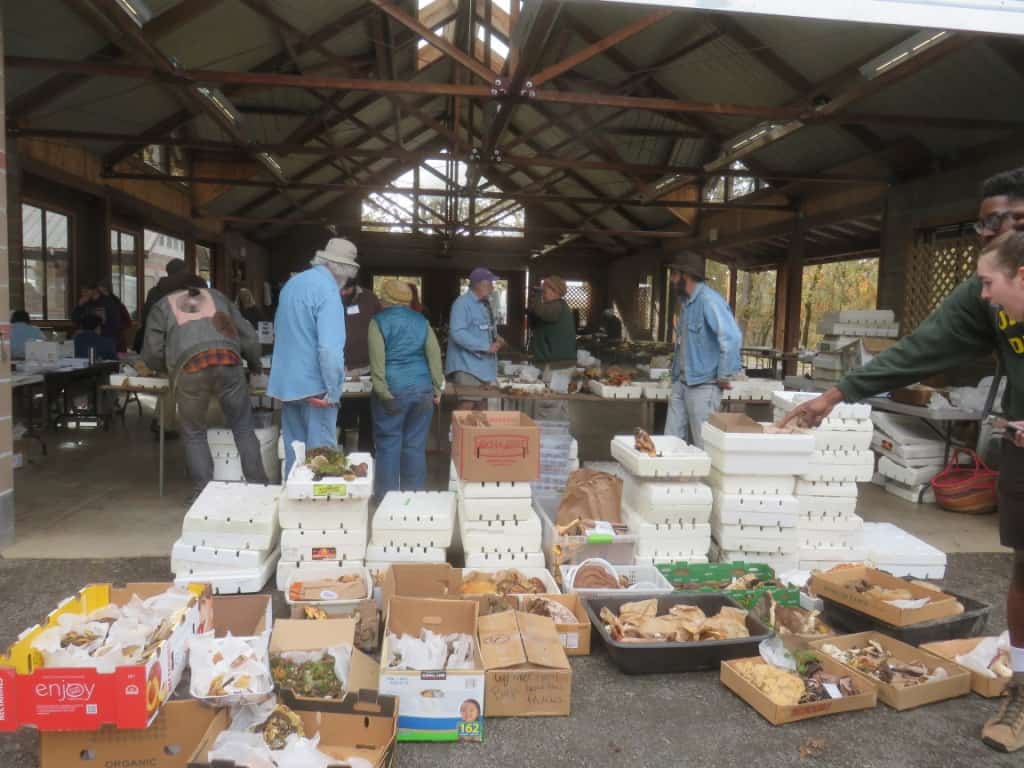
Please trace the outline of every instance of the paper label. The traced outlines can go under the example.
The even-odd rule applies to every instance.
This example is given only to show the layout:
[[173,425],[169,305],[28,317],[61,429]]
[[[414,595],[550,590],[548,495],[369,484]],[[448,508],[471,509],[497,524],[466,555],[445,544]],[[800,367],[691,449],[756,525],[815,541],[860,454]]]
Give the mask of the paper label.
[[337,555],[337,547],[314,547],[312,550],[312,560],[317,561],[333,561],[341,559]]
[[346,308],[347,315],[356,315],[360,314],[360,310],[357,305],[353,305]]
[[823,686],[831,698],[835,699],[842,698],[842,694],[839,689],[837,685],[833,683],[824,683]]
[[314,484],[313,489],[313,497],[328,497],[335,496],[339,497],[347,495],[347,486],[344,484]]
[[574,632],[575,633],[559,633],[562,648],[574,650],[579,648],[579,638],[578,634]]

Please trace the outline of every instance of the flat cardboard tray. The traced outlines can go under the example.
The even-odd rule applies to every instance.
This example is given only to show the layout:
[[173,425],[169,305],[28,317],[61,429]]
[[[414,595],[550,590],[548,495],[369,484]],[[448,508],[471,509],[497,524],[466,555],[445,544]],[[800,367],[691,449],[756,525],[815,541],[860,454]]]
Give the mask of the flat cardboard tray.
[[[956,657],[968,654],[985,638],[980,637],[949,640],[922,644],[920,648],[948,660],[955,662]],[[1001,697],[1013,678],[989,677],[970,668],[964,667],[971,673],[971,689],[980,696],[987,698],[996,698]]]
[[[350,608],[373,596],[374,583],[367,568],[360,566],[350,566],[344,565],[339,567],[333,566],[326,566],[308,570],[304,569],[295,571],[289,576],[284,591],[285,599],[288,605],[341,606]],[[294,583],[306,580],[325,578],[337,578],[346,575],[356,575],[361,577],[366,588],[365,594],[361,597],[347,600],[330,598],[321,600],[304,601],[290,599],[290,589]]]
[[929,642],[948,641],[970,638],[984,633],[991,608],[988,604],[963,595],[952,594],[964,607],[964,613],[904,627],[897,627],[864,614],[826,598],[822,598],[823,612],[830,623],[848,633],[876,631],[911,645],[919,646]]
[[839,661],[849,673],[876,687],[880,700],[898,711],[902,711],[969,694],[971,690],[971,673],[954,662],[922,649],[904,643],[877,632],[865,632],[857,634],[830,638],[812,642],[811,648],[825,655],[822,647],[827,644],[842,649],[863,645],[870,641],[876,642],[897,659],[906,663],[924,663],[930,668],[940,667],[945,669],[949,676],[943,680],[923,683],[912,687],[899,687],[878,681]]
[[[933,591],[895,577],[887,573],[867,567],[862,566],[824,573],[818,573],[813,576],[809,585],[813,593],[897,627],[903,627],[957,615],[963,612],[962,605],[951,595]],[[905,609],[855,591],[850,585],[861,580],[885,588],[906,590],[912,594],[912,599],[932,598],[929,603],[920,608]]]

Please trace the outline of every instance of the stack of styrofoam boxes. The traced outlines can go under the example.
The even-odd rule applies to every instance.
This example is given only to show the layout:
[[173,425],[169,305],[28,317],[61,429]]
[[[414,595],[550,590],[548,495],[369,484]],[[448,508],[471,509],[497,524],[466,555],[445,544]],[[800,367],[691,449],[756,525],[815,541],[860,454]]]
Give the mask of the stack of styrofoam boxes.
[[[870,481],[874,467],[874,457],[870,449],[872,434],[871,409],[869,405],[844,403],[837,406],[814,432],[815,452],[807,472],[798,477],[796,492],[800,513],[798,529],[800,539],[799,564],[800,569],[826,569],[841,563],[862,561],[865,556],[862,519],[856,513],[858,493],[857,483]],[[778,392],[773,397],[776,420],[781,419],[799,404],[818,397],[815,393],[795,392]]]
[[909,416],[875,411],[871,416],[875,428],[871,446],[879,456],[878,473],[875,479],[876,483],[883,486],[887,492],[912,503],[934,503],[935,499],[930,482],[943,468],[946,449],[945,443],[919,419]]
[[899,334],[899,325],[892,310],[845,310],[836,312],[827,313],[819,320],[818,327],[819,332],[826,336],[840,336],[891,338],[897,338]]
[[730,382],[730,388],[722,390],[722,400],[753,401],[767,401],[771,400],[773,393],[784,389],[783,382],[772,379],[748,379]]
[[798,565],[799,536],[797,527],[800,506],[793,494],[796,477],[808,471],[814,452],[814,437],[804,432],[780,432],[771,425],[762,425],[765,431],[760,433],[724,431],[706,422],[701,429],[705,448],[711,459],[710,483],[714,492],[714,504],[711,521],[718,559],[724,562],[740,560],[767,564],[778,572],[794,570]]
[[396,563],[443,563],[447,561],[447,551],[452,543],[456,510],[456,494],[448,491],[391,491],[386,493],[374,514],[371,526],[370,542],[366,550],[367,568],[375,575]]
[[181,537],[172,545],[171,568],[177,583],[201,582],[209,583],[216,594],[254,593],[260,591],[269,579],[279,558],[278,541],[279,537],[278,506],[282,490],[280,485],[260,485],[214,482],[208,484],[189,509],[183,521]]
[[946,553],[915,537],[891,523],[865,523],[864,532],[866,560],[874,566],[898,577],[910,577],[922,579],[944,579],[947,561]]
[[544,568],[545,562],[542,545],[543,532],[540,519],[534,506],[532,484],[524,481],[470,482],[458,480],[458,497],[459,530],[466,568],[505,567]]
[[[213,480],[227,482],[241,482],[245,480],[237,447],[231,430],[224,428],[208,429],[208,440],[214,464]],[[281,466],[278,461],[279,426],[269,426],[264,428],[256,428],[255,433],[260,446],[261,458],[268,480],[279,485],[281,477]]]
[[536,423],[540,433],[540,474],[538,480],[532,483],[534,493],[541,495],[559,495],[564,492],[569,473],[578,467],[578,447],[570,432],[570,421],[537,420]]
[[361,566],[366,556],[369,506],[372,489],[372,456],[355,453],[348,456],[349,461],[356,464],[367,462],[371,468],[367,477],[348,483],[295,482],[293,477],[286,486],[280,502],[281,546],[281,560],[277,569],[276,582],[278,590],[286,590],[295,571],[303,571],[308,576],[316,576],[318,571],[334,573],[339,567]]
[[622,517],[631,533],[637,536],[635,562],[639,565],[655,565],[674,562],[706,563],[711,545],[711,529],[712,493],[709,487],[695,478],[707,477],[712,463],[706,453],[673,436],[652,436],[658,455],[651,456],[636,449],[634,436],[615,436],[611,442],[611,454],[625,470],[622,499]]

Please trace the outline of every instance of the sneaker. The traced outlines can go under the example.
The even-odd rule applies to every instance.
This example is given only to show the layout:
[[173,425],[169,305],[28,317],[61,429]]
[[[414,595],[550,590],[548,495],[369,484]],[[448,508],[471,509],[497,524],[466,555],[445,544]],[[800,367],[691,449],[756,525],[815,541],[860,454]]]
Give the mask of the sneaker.
[[1017,684],[1011,684],[1006,690],[1006,694],[999,713],[987,722],[982,731],[982,741],[994,749],[1007,753],[1016,751],[1024,747],[1024,687]]

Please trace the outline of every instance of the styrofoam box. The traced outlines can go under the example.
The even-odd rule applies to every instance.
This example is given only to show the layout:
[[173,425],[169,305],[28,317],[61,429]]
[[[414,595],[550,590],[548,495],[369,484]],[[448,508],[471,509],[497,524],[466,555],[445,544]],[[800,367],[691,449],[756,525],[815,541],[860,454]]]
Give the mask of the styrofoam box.
[[856,482],[810,481],[812,480],[797,479],[796,484],[796,494],[798,498],[805,496],[851,498],[857,499],[858,491]]
[[238,594],[257,593],[261,591],[268,581],[276,566],[279,559],[279,553],[276,549],[267,560],[258,567],[241,569],[234,571],[217,571],[183,574],[176,574],[175,585],[184,586],[190,583],[200,582],[209,584],[213,593],[217,595],[226,594]]
[[755,473],[793,476],[801,474],[807,470],[809,463],[808,459],[810,454],[800,455],[794,454],[790,455],[784,454],[773,455],[770,451],[743,453],[727,453],[705,443],[705,449],[711,459],[712,466],[724,474],[751,475]]
[[818,329],[820,333],[828,335],[841,335],[888,338],[896,338],[900,335],[898,326],[866,325],[851,323],[837,323],[819,323]]
[[171,555],[171,571],[176,573],[175,562],[210,566],[211,571],[217,568],[257,568],[267,560],[271,553],[269,549],[255,550],[257,549],[242,550],[185,544],[180,537],[173,545]]
[[795,477],[783,475],[731,474],[724,474],[713,466],[706,481],[715,493],[720,493],[744,495],[793,495],[796,485]]
[[649,364],[642,364],[637,364],[637,369],[652,380],[655,381],[659,380],[666,376],[670,376],[672,369],[668,368],[651,367]]
[[672,586],[662,574],[655,568],[647,566],[625,565],[612,565],[618,576],[626,578],[630,586],[625,589],[602,589],[570,588],[572,577],[579,565],[559,565],[562,580],[563,590],[567,593],[575,592],[583,597],[597,597],[616,596],[629,597],[635,595],[647,596],[665,594],[670,594],[674,591]]
[[185,544],[215,548],[268,550],[276,547],[278,535],[278,501],[282,486],[262,486],[234,483],[209,482],[183,519],[181,542]]
[[664,401],[670,399],[672,390],[671,386],[667,386],[657,382],[641,382],[640,384],[643,393],[643,397],[647,399]]
[[756,400],[760,401],[771,400],[775,391],[784,390],[784,384],[780,381],[768,379],[749,379],[730,382],[730,388],[722,390],[722,400]]
[[867,551],[866,558],[878,564],[879,568],[889,570],[888,566],[894,564],[913,566],[945,566],[947,562],[947,554],[891,523],[864,523],[864,540]]
[[653,540],[654,541],[638,541],[636,550],[637,554],[635,560],[662,560],[692,562],[694,558],[706,558],[711,547],[711,536],[709,528],[708,536],[686,542]]
[[347,456],[348,462],[352,464],[367,463],[368,471],[366,476],[350,481],[339,478],[325,478],[318,481],[296,479],[296,472],[301,466],[297,461],[293,467],[285,487],[288,498],[296,500],[312,499],[319,501],[346,498],[368,498],[372,495],[374,472],[374,459],[369,453],[352,453]]
[[369,525],[369,499],[333,499],[329,501],[313,500],[303,500],[299,501],[282,497],[279,503],[279,520],[282,528],[289,529],[331,530],[336,529],[368,530]]
[[[635,564],[639,566],[653,566],[673,564],[685,559],[677,555],[677,553],[672,553],[665,557],[635,557]],[[693,564],[706,564],[710,562],[709,555],[699,555],[689,554],[684,561]]]
[[[225,482],[244,482],[245,478],[239,454],[231,430],[220,428],[208,429],[207,436],[213,462],[213,480]],[[279,435],[279,427],[268,427],[254,430],[259,441],[262,463],[267,477],[274,483],[280,483],[280,467],[277,446]]]
[[934,491],[930,484],[925,484],[910,486],[891,480],[886,480],[884,487],[885,491],[908,502],[916,504],[920,503],[935,504],[935,498]]
[[777,526],[752,526],[717,524],[713,519],[712,526],[714,538],[723,549],[746,551],[792,553],[796,551],[798,540],[796,527],[784,528]]
[[[829,451],[836,451],[859,452],[870,451],[873,434],[873,429],[858,431],[831,431],[818,429],[814,432],[816,452]],[[866,420],[861,422],[870,427],[872,422]]]
[[695,481],[649,481],[629,475],[624,479],[622,501],[641,518],[651,523],[694,522],[705,522],[709,520],[713,499],[711,488],[703,483]]
[[342,392],[350,394],[372,392],[372,382],[369,376],[356,379],[346,379],[343,383]]
[[286,529],[281,532],[281,558],[290,561],[323,561],[360,560],[364,559],[367,541],[367,533],[365,529],[360,530],[335,528],[322,530],[306,529]]
[[[720,562],[744,561],[758,563],[765,563],[767,558],[784,559],[791,559],[794,564],[793,570],[797,561],[797,543],[795,539],[783,545],[776,542],[765,542],[762,548],[747,545],[737,546],[724,544],[717,534],[713,534],[713,545],[712,552],[714,559]],[[715,549],[719,553],[718,557],[714,557]]]
[[[827,417],[813,430],[816,434],[824,432],[834,433],[851,432],[873,432],[875,428],[874,423],[867,419],[845,419],[834,417]],[[777,423],[781,421],[787,416],[789,412],[778,408],[773,408],[773,421]]]
[[934,464],[923,467],[908,467],[901,464],[888,457],[882,456],[878,463],[878,472],[885,477],[907,486],[928,484],[943,468],[943,464]]
[[910,466],[920,467],[942,462],[945,456],[946,450],[945,444],[941,441],[937,440],[926,443],[903,443],[892,440],[886,435],[876,430],[873,436],[871,447],[877,452]]
[[456,508],[456,495],[446,491],[391,491],[386,493],[374,514],[371,527],[372,532],[400,529],[430,530],[450,529],[454,527]]
[[863,527],[863,519],[854,514],[837,516],[833,515],[803,515],[798,518],[797,527],[799,531],[860,531]]
[[729,562],[742,561],[765,564],[777,573],[789,571],[798,569],[799,560],[795,553],[789,554],[782,554],[771,552],[754,552],[723,550],[718,549],[716,554],[713,548],[712,562]]
[[800,479],[815,481],[850,482],[869,482],[874,474],[874,454],[870,451],[855,452],[841,451],[830,451],[828,452],[818,452],[805,473],[800,474]]
[[568,456],[569,460],[579,460],[579,446],[577,438],[572,438],[570,444]]
[[[546,590],[545,594],[562,594],[551,572],[546,567],[530,567],[524,566],[517,569],[522,576],[526,578],[536,578],[540,580],[545,584]],[[488,565],[474,567],[471,569],[483,574],[496,574],[504,570],[507,570],[508,566],[503,566]],[[464,578],[468,575],[464,568]]]
[[[819,397],[821,393],[793,391],[775,391],[772,396],[772,402],[774,407],[786,413],[801,404]],[[871,418],[872,409],[870,405],[862,404],[840,403],[829,413],[829,418],[833,419],[857,421],[867,420]]]
[[[863,531],[828,531],[799,529],[799,542],[800,549],[846,549],[859,551],[860,556],[856,559],[863,559],[864,555],[863,548],[864,544]],[[814,559],[805,554],[801,552],[800,559]]]
[[910,444],[942,442],[933,430],[918,417],[879,411],[873,411],[871,419],[875,426],[896,442],[903,444]]
[[535,516],[532,497],[507,499],[459,498],[458,509],[459,518],[469,521],[501,521],[524,520]]
[[[374,583],[369,571],[365,566],[344,564],[339,566],[324,566],[322,570],[318,568],[314,570],[305,571],[295,570],[289,576],[283,590],[286,602],[290,605],[315,605],[348,606],[355,605],[363,600],[372,598]],[[291,586],[296,582],[312,578],[339,578],[348,575],[357,575],[361,577],[366,587],[366,595],[360,598],[348,599],[331,599],[315,601],[293,601],[290,597]]]
[[426,547],[418,545],[401,545],[377,544],[371,541],[367,546],[367,555],[366,560],[369,567],[369,562],[400,563],[411,562],[416,563],[441,563],[446,562],[446,549],[434,547]]
[[864,562],[866,552],[862,545],[858,546],[804,546],[802,543],[798,553],[799,562],[824,562],[841,563]]
[[570,473],[579,469],[580,469],[581,465],[580,461],[577,457],[577,459],[571,459],[568,463],[568,469]]
[[885,309],[877,309],[873,310],[843,310],[826,313],[819,319],[821,323],[852,323],[864,325],[891,325],[896,322],[893,310]]
[[591,392],[603,398],[610,399],[640,399],[643,395],[643,390],[641,386],[637,384],[624,385],[620,386],[610,386],[597,381],[591,380],[589,383],[589,388]]
[[702,427],[702,433],[705,443],[705,450],[710,456],[712,465],[723,474],[766,475],[801,475],[807,470],[814,447],[814,436],[808,432],[797,434],[767,434],[725,433],[706,422]]
[[529,482],[470,482],[459,480],[453,465],[451,477],[458,481],[459,494],[462,499],[529,499],[532,494]]
[[632,474],[643,477],[702,477],[708,474],[711,464],[709,456],[703,451],[674,436],[650,436],[659,455],[652,457],[635,449],[635,436],[617,435],[611,440],[611,455],[618,461]]
[[786,496],[715,494],[712,519],[723,525],[796,527],[799,515],[799,503],[793,495]]
[[159,377],[150,377],[132,376],[120,374],[111,374],[109,382],[111,386],[119,387],[123,386],[136,388],[158,392],[166,392],[169,388],[170,384],[168,379]]
[[542,530],[539,518],[535,513],[530,519],[511,521],[469,521],[460,519],[459,524],[462,543],[464,552],[503,551],[542,552]]
[[682,546],[686,546],[693,542],[699,542],[706,538],[710,540],[711,532],[711,527],[709,523],[673,523],[669,524],[651,523],[636,515],[634,511],[624,506],[622,510],[622,517],[630,532],[638,537],[638,544],[664,543],[666,546],[673,543],[678,543]]
[[275,585],[278,590],[286,590],[290,577],[297,572],[305,578],[314,578],[319,574],[332,571],[342,566],[363,566],[363,560],[327,561],[288,561],[281,559],[277,565]]
[[487,568],[536,568],[541,569],[545,567],[545,555],[540,552],[483,551],[465,554],[465,568],[474,568],[478,569]]

